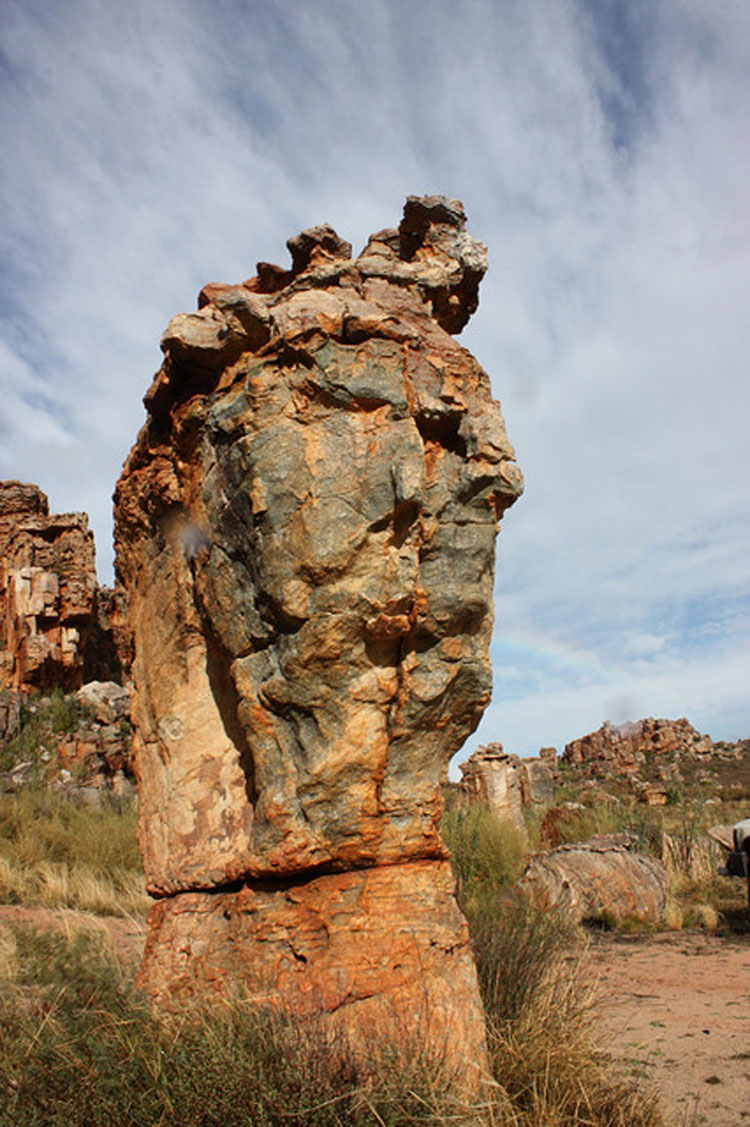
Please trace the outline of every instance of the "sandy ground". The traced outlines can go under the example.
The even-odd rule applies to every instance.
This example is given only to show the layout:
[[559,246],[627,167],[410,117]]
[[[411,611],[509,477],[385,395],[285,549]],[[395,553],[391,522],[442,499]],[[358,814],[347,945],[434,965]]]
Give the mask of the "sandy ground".
[[601,986],[598,1014],[605,1049],[629,1075],[650,1079],[661,1092],[671,1127],[750,1127],[750,934],[736,934],[729,937],[689,933],[671,933],[639,938],[604,937],[593,942],[590,956]]
[[[750,924],[742,932],[728,936],[688,933],[669,933],[640,937],[603,936],[593,939],[587,956],[593,978],[598,982],[597,1020],[603,1049],[628,1075],[651,1082],[661,1091],[670,1127],[750,1127]],[[133,966],[139,960],[145,939],[145,923],[131,919],[99,918],[72,911],[0,905],[0,923],[13,922],[71,932],[87,925],[107,932],[120,958]]]

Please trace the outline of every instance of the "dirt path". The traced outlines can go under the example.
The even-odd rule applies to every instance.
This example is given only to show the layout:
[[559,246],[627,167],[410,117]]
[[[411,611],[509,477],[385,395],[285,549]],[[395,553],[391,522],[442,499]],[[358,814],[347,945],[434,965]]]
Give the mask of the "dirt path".
[[672,933],[644,938],[601,938],[593,944],[591,956],[603,990],[599,1013],[605,1049],[631,1076],[651,1079],[662,1094],[671,1124],[688,1127],[750,1127],[750,934],[727,937],[681,933]]

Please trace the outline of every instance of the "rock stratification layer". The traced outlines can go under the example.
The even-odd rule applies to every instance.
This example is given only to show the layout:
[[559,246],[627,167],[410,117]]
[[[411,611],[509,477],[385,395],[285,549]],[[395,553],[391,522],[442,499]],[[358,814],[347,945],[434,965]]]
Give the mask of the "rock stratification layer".
[[[466,232],[462,204],[439,197],[408,198],[400,228],[374,234],[359,259],[327,224],[289,240],[292,270],[259,262],[256,276],[237,286],[208,284],[199,296],[199,311],[174,317],[162,338],[165,360],[145,398],[149,417],[124,468],[116,493],[117,566],[135,635],[136,768],[140,787],[140,839],[150,891],[166,900],[155,908],[143,977],[154,993],[183,989],[193,973],[217,982],[229,958],[231,977],[248,980],[267,964],[266,993],[291,996],[290,983],[361,1015],[376,1004],[325,986],[338,961],[325,944],[368,933],[374,914],[386,912],[413,938],[412,983],[457,981],[473,981],[463,924],[445,890],[445,853],[439,836],[440,788],[450,758],[476,725],[489,699],[494,543],[499,517],[521,492],[521,477],[485,372],[453,338],[475,310],[486,249]],[[294,949],[310,925],[318,936],[308,957]],[[465,986],[469,1020],[480,1021],[475,988]],[[371,944],[373,968],[389,946],[382,937]],[[165,944],[180,938],[179,974]],[[454,936],[431,945],[430,927]],[[409,898],[409,882],[417,871],[419,894]],[[337,896],[355,907],[333,911]]]

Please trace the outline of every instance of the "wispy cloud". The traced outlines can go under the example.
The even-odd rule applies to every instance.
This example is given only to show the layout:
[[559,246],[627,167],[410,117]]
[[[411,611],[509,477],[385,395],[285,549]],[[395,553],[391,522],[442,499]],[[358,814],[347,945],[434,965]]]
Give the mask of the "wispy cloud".
[[109,493],[143,416],[139,400],[159,362],[158,338],[171,314],[190,307],[205,280],[241,280],[260,258],[285,262],[284,240],[302,227],[326,219],[355,244],[397,219],[407,192],[439,191],[464,198],[473,231],[490,246],[491,270],[465,341],[490,371],[527,479],[527,493],[506,518],[500,540],[495,698],[479,735],[527,752],[595,727],[609,711],[663,714],[681,711],[727,737],[750,731],[746,653],[750,490],[746,425],[750,407],[747,318],[750,160],[745,138],[750,86],[750,8],[736,0],[706,9],[687,0],[594,0],[415,1],[291,0],[104,4],[97,0],[5,0],[0,38],[0,127],[3,136],[0,301],[0,474],[40,481],[57,509],[83,508],[91,512],[104,576],[111,567]]

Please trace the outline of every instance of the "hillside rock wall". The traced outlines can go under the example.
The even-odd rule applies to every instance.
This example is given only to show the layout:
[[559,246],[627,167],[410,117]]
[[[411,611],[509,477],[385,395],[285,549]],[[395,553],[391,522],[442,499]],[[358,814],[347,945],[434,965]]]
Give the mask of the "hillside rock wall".
[[85,513],[50,514],[47,497],[36,485],[12,481],[0,482],[0,687],[16,692],[57,687],[72,691],[88,680],[119,678],[128,653],[127,629],[117,609],[118,595],[97,586],[94,540]]
[[562,755],[562,762],[601,778],[634,775],[644,767],[680,753],[694,757],[710,756],[714,750],[714,745],[709,736],[702,735],[684,718],[676,720],[646,718],[633,723],[618,725],[606,723],[598,730],[567,744]]

